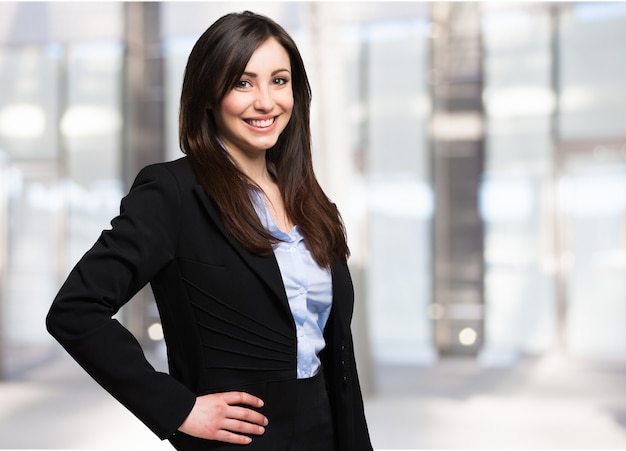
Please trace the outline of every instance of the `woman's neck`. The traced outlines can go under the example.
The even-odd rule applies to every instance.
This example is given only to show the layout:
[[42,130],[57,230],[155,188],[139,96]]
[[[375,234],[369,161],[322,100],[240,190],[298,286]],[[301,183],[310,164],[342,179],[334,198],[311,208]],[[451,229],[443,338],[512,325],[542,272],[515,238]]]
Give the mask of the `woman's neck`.
[[232,161],[237,167],[247,178],[260,187],[274,182],[272,177],[268,170],[265,156],[265,152],[260,152],[259,154],[252,156],[238,152],[234,152],[228,149],[228,147],[222,144],[225,150],[230,157]]
[[255,162],[244,162],[248,164],[237,163],[239,168],[254,184],[258,186],[262,189],[266,186],[276,184],[268,169],[265,159],[261,161]]

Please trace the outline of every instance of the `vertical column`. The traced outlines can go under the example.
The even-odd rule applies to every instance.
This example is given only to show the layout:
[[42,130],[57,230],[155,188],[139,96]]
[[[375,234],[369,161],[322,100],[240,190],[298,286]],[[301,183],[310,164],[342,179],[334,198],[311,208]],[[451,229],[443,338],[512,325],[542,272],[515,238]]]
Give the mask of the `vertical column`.
[[165,121],[164,102],[164,71],[160,48],[160,4],[152,2],[130,2],[124,4],[125,36],[125,44],[123,92],[124,123],[123,140],[123,168],[122,172],[126,185],[130,186],[138,170],[147,164],[162,161],[165,157],[164,125]]
[[433,111],[431,127],[433,176],[436,201],[434,224],[434,284],[433,318],[435,322],[435,341],[440,354],[475,355],[482,342],[483,320],[483,226],[478,210],[478,192],[483,166],[484,140],[482,94],[482,48],[480,28],[480,12],[478,4],[469,2],[434,2],[432,8],[433,23],[431,52],[432,62],[432,99]]
[[4,362],[5,354],[4,350],[6,337],[4,331],[5,311],[7,299],[7,285],[8,278],[7,273],[8,249],[8,229],[7,225],[8,213],[8,195],[7,190],[5,157],[4,153],[0,150],[0,381],[4,380],[6,376],[5,371],[5,364]]
[[550,9],[550,59],[551,63],[550,70],[551,87],[555,99],[555,103],[550,120],[550,125],[552,144],[552,162],[553,210],[553,233],[555,258],[555,278],[554,293],[556,306],[557,350],[562,353],[566,351],[567,291],[567,260],[566,245],[563,233],[565,227],[564,220],[559,203],[560,195],[560,181],[564,174],[565,152],[561,152],[562,142],[559,128],[560,106],[560,54],[559,50],[560,44],[560,8],[554,4]]
[[[123,115],[122,176],[127,190],[130,187],[138,171],[147,164],[163,161],[165,157],[164,69],[160,49],[160,4],[156,2],[129,2],[124,4],[124,13],[125,27],[124,32],[125,48],[123,78]],[[125,326],[141,341],[148,344],[146,332],[153,300],[150,289],[144,289],[137,294],[135,298],[126,308],[124,314]]]

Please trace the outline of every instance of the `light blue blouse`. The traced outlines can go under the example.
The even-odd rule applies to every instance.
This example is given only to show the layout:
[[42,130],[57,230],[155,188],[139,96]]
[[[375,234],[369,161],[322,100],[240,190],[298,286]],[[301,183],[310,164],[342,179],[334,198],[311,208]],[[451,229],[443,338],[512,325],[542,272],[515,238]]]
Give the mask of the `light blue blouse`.
[[318,266],[307,247],[297,225],[292,228],[288,233],[281,231],[274,222],[262,192],[257,188],[251,188],[250,195],[257,213],[262,223],[271,234],[280,241],[274,251],[281,273],[294,322],[296,327],[297,339],[297,378],[301,379],[311,377],[317,374],[321,365],[318,355],[325,345],[323,331],[330,313],[332,302],[332,277],[329,269]]

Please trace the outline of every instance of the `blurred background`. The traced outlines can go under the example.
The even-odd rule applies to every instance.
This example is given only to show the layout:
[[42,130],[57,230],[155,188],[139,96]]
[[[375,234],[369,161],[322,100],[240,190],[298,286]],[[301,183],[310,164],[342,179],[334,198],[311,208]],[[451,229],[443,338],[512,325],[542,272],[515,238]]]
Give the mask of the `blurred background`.
[[[119,210],[119,202],[139,169],[149,163],[178,158],[177,119],[180,87],[187,56],[199,35],[222,14],[248,9],[270,16],[291,32],[303,55],[313,90],[312,122],[315,166],[320,182],[344,215],[352,251],[351,266],[358,297],[353,327],[372,438],[377,449],[467,448],[626,448],[626,79],[626,3],[620,2],[226,2],[0,2],[0,448],[82,448],[169,449],[96,385],[59,348],[45,332],[44,317],[64,277]],[[123,310],[121,318],[142,343],[155,367],[165,368],[162,334],[149,288]]]

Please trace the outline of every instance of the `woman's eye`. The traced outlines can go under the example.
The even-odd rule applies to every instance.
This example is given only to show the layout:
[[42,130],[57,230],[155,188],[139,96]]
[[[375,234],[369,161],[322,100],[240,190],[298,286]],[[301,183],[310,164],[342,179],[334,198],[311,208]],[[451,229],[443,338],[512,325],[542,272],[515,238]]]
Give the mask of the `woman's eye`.
[[287,84],[288,80],[287,79],[282,77],[279,77],[274,79],[274,84],[279,85],[283,85]]
[[240,81],[236,82],[234,87],[240,89],[244,89],[249,87],[252,85],[246,80],[238,80]]

